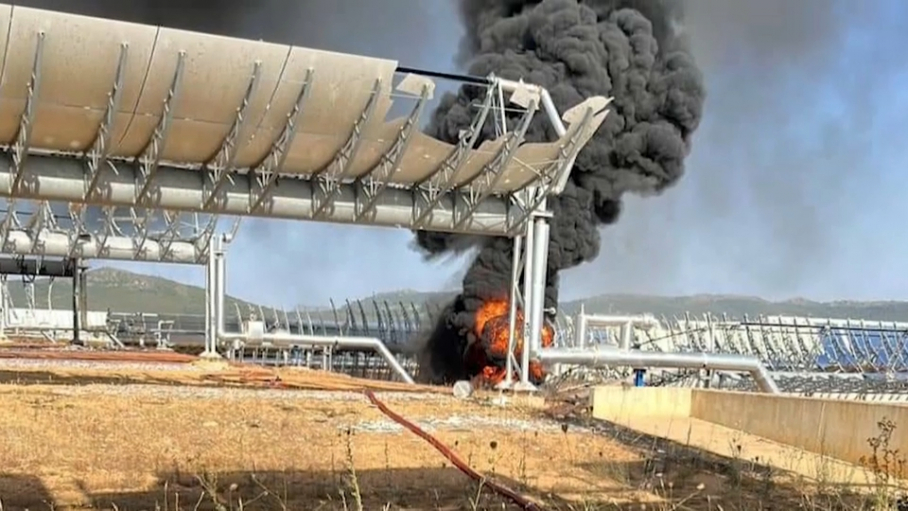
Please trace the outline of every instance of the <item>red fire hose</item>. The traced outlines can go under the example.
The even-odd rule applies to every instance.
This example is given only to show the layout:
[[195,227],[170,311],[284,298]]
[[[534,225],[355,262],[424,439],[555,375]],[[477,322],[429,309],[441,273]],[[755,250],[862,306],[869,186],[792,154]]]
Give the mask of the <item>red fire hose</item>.
[[371,402],[375,406],[387,416],[426,441],[444,456],[458,469],[473,480],[486,486],[499,495],[506,498],[526,511],[543,511],[540,507],[520,494],[493,481],[487,480],[462,460],[449,448],[434,437],[426,432],[418,426],[391,410],[375,396],[372,391],[366,390],[365,394]]

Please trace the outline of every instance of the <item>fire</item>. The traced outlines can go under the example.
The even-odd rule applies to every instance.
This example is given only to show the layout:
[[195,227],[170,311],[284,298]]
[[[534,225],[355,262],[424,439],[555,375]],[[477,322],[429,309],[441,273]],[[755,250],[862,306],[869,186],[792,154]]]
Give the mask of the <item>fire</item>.
[[[478,341],[469,345],[466,357],[467,363],[482,383],[494,386],[507,378],[506,361],[509,332],[509,300],[496,299],[485,302],[475,313],[474,333]],[[530,380],[538,384],[544,380],[546,373],[541,364],[536,361],[530,361]],[[524,341],[523,328],[517,328],[513,337],[515,358],[520,359],[522,353]],[[546,324],[542,333],[542,346],[546,348],[552,346],[554,339],[554,330]],[[523,310],[517,309],[517,325],[521,324],[524,320]]]

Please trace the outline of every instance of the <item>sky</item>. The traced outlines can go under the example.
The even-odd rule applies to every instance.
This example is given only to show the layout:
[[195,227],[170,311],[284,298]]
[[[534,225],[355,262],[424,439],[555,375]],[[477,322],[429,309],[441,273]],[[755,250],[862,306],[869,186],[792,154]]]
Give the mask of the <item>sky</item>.
[[[742,294],[781,299],[800,297],[821,300],[908,299],[908,275],[904,255],[908,247],[901,225],[908,216],[905,127],[908,110],[908,69],[901,57],[908,38],[908,3],[898,0],[868,0],[860,3],[849,0],[690,0],[685,28],[708,85],[704,119],[694,139],[685,175],[676,186],[656,197],[630,198],[620,222],[603,230],[603,246],[598,260],[563,274],[562,300],[607,293],[641,293],[665,295]],[[228,254],[228,293],[271,306],[318,305],[334,299],[355,298],[397,289],[437,290],[456,289],[466,263],[462,258],[427,263],[411,247],[412,234],[405,230],[364,228],[313,223],[246,220]],[[383,0],[382,33],[361,37],[377,14],[352,8],[354,1],[334,1],[344,13],[330,26],[318,25],[317,47],[398,59],[404,65],[453,72],[460,31],[451,0]],[[127,263],[104,264],[197,284],[203,283],[203,268]],[[256,28],[265,33],[267,22]]]

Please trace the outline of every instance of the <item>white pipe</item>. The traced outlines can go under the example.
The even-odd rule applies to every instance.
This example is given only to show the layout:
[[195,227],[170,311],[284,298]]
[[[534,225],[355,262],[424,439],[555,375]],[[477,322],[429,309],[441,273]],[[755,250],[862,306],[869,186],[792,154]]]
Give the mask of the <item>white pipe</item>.
[[86,259],[130,260],[192,264],[198,264],[201,252],[194,244],[183,241],[176,241],[171,244],[169,252],[161,242],[147,239],[137,247],[140,240],[134,237],[114,236],[103,237],[94,235],[89,239],[80,240],[67,233],[40,231],[35,240],[26,230],[11,230],[8,234],[7,242],[3,248],[4,253],[20,255],[33,255],[51,257],[74,257]]
[[581,314],[581,319],[584,325],[588,327],[590,326],[606,328],[609,327],[621,327],[629,323],[636,328],[643,329],[650,329],[660,326],[659,321],[653,316],[648,314],[638,315],[605,315]]
[[574,329],[574,335],[575,339],[574,344],[576,348],[585,348],[587,339],[586,334],[587,330],[585,308],[582,303],[580,313],[572,318]]
[[505,386],[511,385],[513,377],[514,342],[517,313],[517,297],[518,293],[517,284],[520,274],[520,264],[522,245],[522,236],[515,236],[513,242],[512,268],[509,297],[509,310],[508,323],[509,327],[508,338],[508,346],[506,364],[506,375]]
[[533,277],[532,281],[533,289],[533,305],[530,315],[532,325],[528,342],[531,357],[542,348],[541,338],[544,325],[545,286],[547,273],[547,260],[549,245],[549,237],[550,233],[549,218],[538,215],[535,219],[535,237],[533,249]]
[[520,327],[523,332],[523,345],[521,355],[521,373],[520,382],[522,386],[526,387],[530,385],[529,378],[529,373],[530,351],[527,346],[532,326],[530,315],[532,308],[533,295],[532,276],[532,268],[534,252],[533,248],[535,244],[535,234],[534,223],[532,219],[526,223],[526,230],[524,246],[523,281],[523,302],[524,320]]
[[659,367],[668,368],[697,369],[708,369],[722,371],[736,371],[750,373],[759,388],[765,393],[780,394],[779,389],[769,372],[759,359],[753,357],[725,354],[648,352],[637,350],[626,351],[622,350],[589,350],[548,349],[540,351],[537,355],[542,362],[549,364],[571,364],[593,366]]
[[[356,184],[340,184],[332,209],[323,217],[313,218],[314,205],[319,201],[309,180],[288,178],[272,191],[266,207],[251,215],[249,211],[250,197],[256,194],[258,186],[250,174],[234,174],[221,188],[221,200],[215,210],[203,210],[210,187],[204,183],[204,174],[199,170],[162,165],[157,170],[150,208],[247,216],[346,223],[362,223],[358,215],[362,200]],[[80,159],[62,155],[30,154],[24,173],[23,186],[17,198],[78,203],[85,203],[84,163]],[[506,196],[493,196],[485,199],[456,232],[483,235],[507,235],[522,219],[523,213],[510,206],[511,198]],[[135,207],[141,181],[139,172],[133,163],[109,159],[110,171],[102,174],[98,185],[103,191],[104,205]],[[421,198],[410,190],[389,186],[382,193],[377,205],[369,216],[369,223],[376,226],[403,227],[412,226],[414,206],[418,209]],[[451,192],[426,220],[422,228],[431,231],[450,232],[457,219],[451,205],[459,201],[459,192]],[[0,159],[0,196],[7,196],[14,179],[10,159]]]
[[270,343],[285,343],[289,345],[304,345],[310,347],[324,347],[373,350],[383,357],[402,381],[409,384],[413,384],[414,380],[380,339],[365,337],[328,337],[280,333],[265,334],[253,340],[247,333],[227,333],[225,327],[224,303],[225,299],[225,254],[219,237],[214,249],[216,256],[215,260],[216,302],[216,337],[218,341],[226,343],[235,341],[239,341],[251,345]]
[[[219,237],[215,243],[215,261],[214,274],[216,285],[215,316],[213,317],[222,321],[226,318],[225,312],[226,294],[226,263],[225,244]],[[219,322],[215,322],[214,327],[216,333],[218,330]],[[217,341],[213,345],[217,347]]]
[[251,341],[247,334],[235,333],[227,333],[219,330],[218,337],[220,341],[225,342],[239,341],[251,346],[274,345],[316,347],[324,347],[366,350],[373,350],[386,359],[393,371],[406,383],[411,384],[415,383],[412,378],[380,339],[367,337],[321,336],[315,336],[284,333],[271,333],[265,334]]

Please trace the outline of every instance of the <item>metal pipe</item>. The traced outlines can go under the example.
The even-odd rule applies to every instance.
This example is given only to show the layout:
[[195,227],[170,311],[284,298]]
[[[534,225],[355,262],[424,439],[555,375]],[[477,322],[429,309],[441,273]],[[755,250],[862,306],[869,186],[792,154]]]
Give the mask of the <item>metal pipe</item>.
[[582,303],[580,313],[574,316],[573,321],[575,341],[575,347],[580,348],[585,348],[587,339],[587,329],[586,320],[587,316],[584,311],[586,309]]
[[619,347],[625,351],[630,350],[632,342],[633,336],[634,325],[629,322],[622,325],[621,330],[621,334]]
[[629,323],[636,328],[645,329],[654,328],[660,326],[660,322],[653,316],[649,314],[635,315],[597,315],[591,314],[589,315],[581,313],[580,316],[585,326],[606,327],[621,327]]
[[39,232],[36,237],[24,230],[10,230],[4,250],[5,254],[32,255],[50,257],[74,257],[83,259],[130,260],[190,264],[199,264],[201,252],[194,244],[181,241],[174,241],[167,250],[161,243],[147,239],[137,248],[137,239],[133,237],[117,236],[106,236],[101,239],[94,236],[89,239],[74,239],[70,233],[43,231]]
[[[547,89],[539,86],[495,77],[496,81],[502,89],[512,92],[519,90],[527,90],[535,93],[539,95],[541,103],[554,130],[559,137],[563,137],[567,132],[561,117]],[[572,157],[568,162],[563,173],[559,177],[552,190],[552,195],[558,195],[563,191],[575,163],[576,157]]]
[[216,332],[213,319],[214,311],[215,288],[214,269],[214,250],[209,250],[205,268],[205,347],[202,354],[210,356],[216,353],[214,348],[216,344],[215,339]]
[[[330,212],[321,217],[313,217],[314,206],[318,201],[312,184],[308,179],[283,178],[280,186],[271,191],[267,205],[249,214],[250,196],[257,194],[258,186],[251,175],[236,173],[220,188],[220,201],[207,210],[204,206],[211,187],[204,184],[203,173],[199,170],[162,165],[157,170],[155,181],[156,188],[148,208],[242,216],[253,216],[354,224],[359,220],[358,212],[362,199],[356,184],[348,183],[341,184]],[[485,235],[507,235],[523,222],[523,215],[518,208],[511,207],[512,199],[508,196],[491,196],[482,201],[472,215],[457,228],[453,227],[458,219],[461,192],[449,192],[420,227],[430,231]],[[86,203],[83,160],[69,156],[32,154],[25,169],[18,198],[78,203]],[[135,165],[130,162],[109,160],[107,165],[112,168],[100,177],[98,185],[104,192],[103,201],[105,205],[130,207],[135,206],[141,178]],[[414,205],[422,200],[410,190],[388,187],[383,191],[369,217],[372,225],[394,227],[412,226]],[[14,177],[9,158],[0,160],[0,196],[7,196]]]
[[283,345],[288,348],[293,346],[341,348],[364,350],[373,350],[386,359],[392,369],[403,382],[410,384],[415,382],[380,339],[367,337],[323,336],[315,336],[284,333],[267,333],[251,340],[247,334],[237,333],[227,333],[220,330],[218,337],[223,342],[241,341],[248,346],[256,347],[266,345]]
[[368,337],[316,336],[285,333],[267,333],[252,339],[248,333],[226,333],[225,328],[224,304],[225,300],[225,254],[222,243],[218,237],[213,251],[216,255],[214,276],[216,295],[216,311],[215,315],[216,323],[216,341],[226,343],[238,341],[251,346],[261,345],[265,343],[286,343],[289,347],[293,345],[303,345],[307,347],[322,347],[373,350],[383,357],[402,381],[409,384],[413,384],[414,380],[380,339]]
[[72,341],[74,345],[78,346],[82,345],[80,332],[81,328],[81,313],[79,300],[81,279],[79,278],[80,266],[81,266],[77,259],[70,259],[69,263],[73,265],[73,272],[72,303],[73,325],[73,336]]
[[547,260],[549,245],[549,237],[550,233],[549,218],[545,216],[537,216],[534,221],[535,227],[533,254],[533,276],[532,280],[533,290],[533,305],[530,315],[532,323],[528,343],[531,356],[535,355],[542,347],[541,339],[544,322],[545,287],[547,272]]
[[529,373],[530,351],[527,344],[532,326],[529,312],[532,310],[533,296],[532,275],[532,263],[534,254],[535,236],[534,224],[532,220],[526,223],[523,269],[524,274],[523,283],[523,305],[524,317],[523,324],[519,326],[523,329],[523,345],[521,353],[521,371],[520,384],[525,387],[530,386],[529,377]]
[[520,264],[522,245],[522,236],[516,236],[513,241],[512,267],[510,287],[508,324],[509,325],[508,340],[508,346],[506,364],[506,375],[505,386],[510,386],[513,382],[513,376],[514,342],[517,314],[518,282],[520,275]]
[[448,80],[456,81],[468,84],[489,86],[493,83],[493,79],[488,77],[482,77],[478,76],[454,73],[442,72],[402,66],[398,66],[395,72],[405,74],[413,74],[423,76]]
[[[215,305],[215,316],[219,321],[225,319],[226,287],[226,276],[225,245],[221,239],[217,239],[214,247],[215,259],[214,274],[216,286]],[[217,331],[217,327],[219,323],[215,322],[215,331]],[[217,347],[217,338],[213,346]]]
[[637,350],[573,350],[560,348],[541,350],[538,354],[540,361],[549,364],[572,364],[590,366],[624,366],[637,368],[652,367],[690,369],[708,369],[720,371],[736,371],[749,373],[761,391],[773,394],[779,394],[780,390],[769,372],[758,358],[745,356],[725,354],[648,352]]

